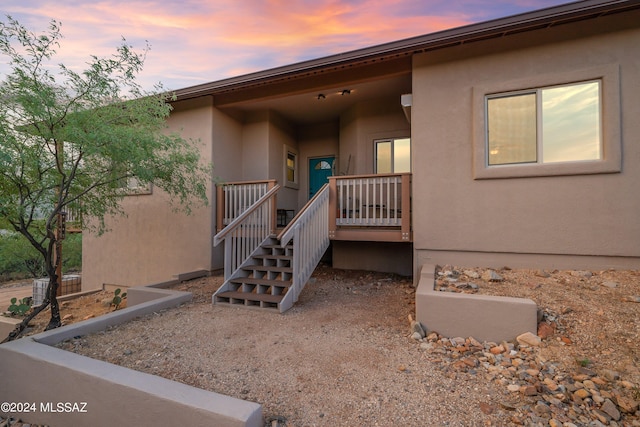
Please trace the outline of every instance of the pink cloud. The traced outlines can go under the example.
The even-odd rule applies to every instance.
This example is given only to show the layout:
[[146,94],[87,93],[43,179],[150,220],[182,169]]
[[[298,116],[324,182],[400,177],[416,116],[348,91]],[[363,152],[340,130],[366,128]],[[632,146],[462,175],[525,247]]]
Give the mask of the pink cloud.
[[8,12],[37,32],[43,31],[51,18],[61,21],[64,38],[57,60],[80,70],[90,55],[106,56],[112,53],[123,36],[138,49],[142,49],[147,39],[152,46],[142,77],[149,88],[152,82],[163,81],[173,89],[231,76],[401,39],[459,26],[486,19],[489,12],[503,16],[521,10],[558,4],[558,0],[513,0],[509,3],[502,0],[465,0],[453,3],[445,0],[432,0],[418,3],[410,0],[237,0],[233,2],[213,2],[202,0],[148,0],[144,1],[126,0],[69,0],[62,2],[55,0],[3,0],[3,6]]

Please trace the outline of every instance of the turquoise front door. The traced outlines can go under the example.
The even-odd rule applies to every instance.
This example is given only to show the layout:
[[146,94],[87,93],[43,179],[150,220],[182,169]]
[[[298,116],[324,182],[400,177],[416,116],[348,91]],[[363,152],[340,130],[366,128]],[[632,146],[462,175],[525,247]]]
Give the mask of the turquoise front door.
[[311,199],[324,184],[328,182],[328,177],[333,175],[335,156],[329,157],[315,158],[309,159],[309,199]]

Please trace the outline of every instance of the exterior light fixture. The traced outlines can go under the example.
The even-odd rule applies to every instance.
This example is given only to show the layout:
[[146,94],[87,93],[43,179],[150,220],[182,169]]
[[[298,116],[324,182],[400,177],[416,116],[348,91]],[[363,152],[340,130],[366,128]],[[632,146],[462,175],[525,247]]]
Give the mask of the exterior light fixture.
[[352,92],[351,91],[350,89],[346,89],[342,90],[341,95],[343,96],[348,95]]
[[327,97],[324,94],[320,93],[319,95],[318,93],[317,99],[319,100],[323,100]]

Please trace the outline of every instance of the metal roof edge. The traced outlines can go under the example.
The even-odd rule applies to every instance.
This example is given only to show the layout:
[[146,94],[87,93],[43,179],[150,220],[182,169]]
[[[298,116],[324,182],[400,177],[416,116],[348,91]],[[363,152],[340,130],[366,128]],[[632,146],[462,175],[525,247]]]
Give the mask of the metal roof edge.
[[640,8],[640,0],[583,0],[510,16],[435,32],[409,38],[327,56],[211,82],[179,89],[174,92],[178,99],[185,99],[218,93],[246,86],[251,86],[316,71],[361,63],[374,59],[413,53],[427,49],[434,49],[513,32],[521,32],[570,21],[581,20],[618,12]]

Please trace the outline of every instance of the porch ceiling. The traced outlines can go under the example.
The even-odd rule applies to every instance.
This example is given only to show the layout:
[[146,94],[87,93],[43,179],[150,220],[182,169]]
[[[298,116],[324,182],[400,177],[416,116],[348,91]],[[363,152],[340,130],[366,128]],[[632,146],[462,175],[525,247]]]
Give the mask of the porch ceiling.
[[267,110],[275,111],[286,119],[295,124],[323,123],[338,119],[341,114],[356,104],[382,98],[395,97],[399,108],[401,94],[411,93],[411,73],[404,73],[389,77],[356,83],[333,83],[297,91],[272,95],[275,91],[256,98],[243,100],[230,97],[216,96],[216,106],[222,110],[234,115]]

